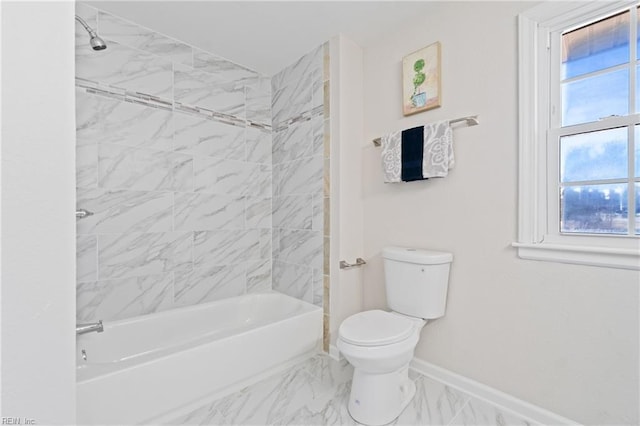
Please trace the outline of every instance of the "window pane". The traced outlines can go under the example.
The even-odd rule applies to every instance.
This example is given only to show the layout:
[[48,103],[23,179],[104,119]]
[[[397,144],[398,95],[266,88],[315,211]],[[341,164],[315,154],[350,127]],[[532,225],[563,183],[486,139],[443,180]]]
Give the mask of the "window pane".
[[612,115],[628,115],[629,71],[624,69],[562,84],[562,104],[563,109],[562,124],[564,126],[590,122]]
[[627,184],[617,185],[596,185],[574,186],[561,188],[561,232],[568,233],[626,234],[628,226],[627,205]]
[[[635,113],[640,113],[640,83],[639,85],[637,81],[636,83],[636,87],[635,108]],[[636,66],[636,78],[638,78],[640,71],[640,66]],[[640,50],[638,53],[640,54]]]
[[634,140],[635,148],[634,146],[635,154],[635,177],[640,177],[640,126],[636,125],[635,128],[635,136]]
[[636,7],[637,18],[638,16],[637,23],[637,44],[636,51],[637,53],[636,58],[637,58],[640,51],[640,7],[638,7],[637,9]]
[[629,61],[629,12],[624,12],[567,33],[562,36],[562,61],[561,78],[565,79],[604,69],[625,63]]
[[640,184],[636,182],[635,187],[635,233],[636,235],[640,235]]
[[628,177],[627,146],[627,127],[580,134],[560,138],[560,182],[569,182],[608,179],[623,178]]

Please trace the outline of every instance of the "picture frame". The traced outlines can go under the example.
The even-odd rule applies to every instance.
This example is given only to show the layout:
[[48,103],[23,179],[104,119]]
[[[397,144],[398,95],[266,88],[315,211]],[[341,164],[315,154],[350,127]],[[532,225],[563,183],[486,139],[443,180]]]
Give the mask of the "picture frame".
[[402,63],[403,107],[403,114],[406,116],[439,107],[441,106],[441,47],[440,42],[435,42],[404,57]]

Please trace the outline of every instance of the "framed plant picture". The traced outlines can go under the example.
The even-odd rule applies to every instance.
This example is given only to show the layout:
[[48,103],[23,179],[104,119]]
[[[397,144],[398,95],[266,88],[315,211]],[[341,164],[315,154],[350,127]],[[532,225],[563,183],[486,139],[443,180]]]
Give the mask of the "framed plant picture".
[[406,116],[441,106],[441,82],[440,78],[441,70],[441,47],[439,41],[417,51],[407,55],[403,59],[403,73],[402,77],[403,91],[403,114]]

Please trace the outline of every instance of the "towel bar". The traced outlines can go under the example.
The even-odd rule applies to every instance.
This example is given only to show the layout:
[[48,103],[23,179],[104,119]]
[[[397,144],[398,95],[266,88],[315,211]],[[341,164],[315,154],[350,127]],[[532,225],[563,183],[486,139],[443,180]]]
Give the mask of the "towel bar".
[[[466,125],[470,127],[470,126],[474,126],[479,124],[479,120],[477,115],[473,115],[475,116],[470,116],[449,120],[449,123],[452,124],[460,122],[465,122]],[[374,146],[378,147],[381,146],[381,138],[374,138],[373,141]]]

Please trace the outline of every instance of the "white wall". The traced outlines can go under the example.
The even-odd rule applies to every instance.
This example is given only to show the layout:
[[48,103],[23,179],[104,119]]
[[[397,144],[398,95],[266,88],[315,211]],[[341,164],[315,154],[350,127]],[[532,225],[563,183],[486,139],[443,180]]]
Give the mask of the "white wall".
[[75,142],[73,77],[74,73],[74,2],[2,2],[2,256],[2,416],[34,419],[37,424],[72,424],[75,419],[75,336],[74,332],[75,300],[75,187]]
[[[434,3],[433,13],[421,17],[364,50],[364,116],[366,145],[363,149],[364,251],[370,263],[364,271],[364,308],[385,307],[380,251],[384,246],[394,244],[450,251],[454,254],[446,316],[425,326],[415,356],[506,392],[567,417],[589,424],[638,424],[638,335],[639,273],[632,271],[520,260],[510,245],[517,237],[517,15],[529,5],[511,2]],[[379,148],[374,148],[370,141],[386,132],[470,114],[480,114],[480,126],[454,130],[456,166],[447,178],[391,185],[382,183]],[[442,108],[404,118],[401,113],[401,57],[436,41],[442,42]]]
[[362,310],[362,267],[345,270],[338,269],[338,261],[343,260],[354,264],[356,257],[364,257],[363,240],[363,216],[361,147],[363,139],[363,83],[362,78],[363,51],[357,44],[342,35],[331,40],[331,149],[332,153],[331,164],[331,239],[332,245],[331,260],[332,274],[330,294],[331,311],[330,326],[331,344],[335,345],[338,333],[338,327],[345,318]]

